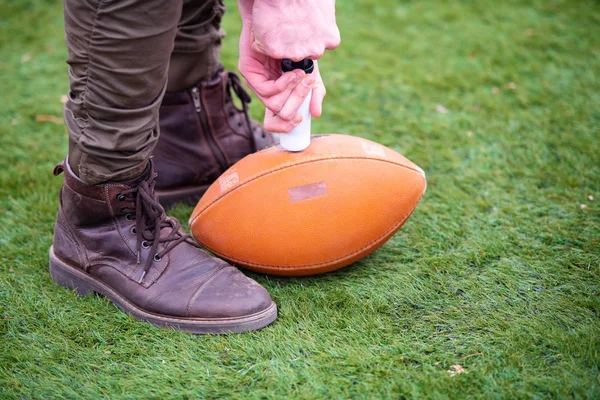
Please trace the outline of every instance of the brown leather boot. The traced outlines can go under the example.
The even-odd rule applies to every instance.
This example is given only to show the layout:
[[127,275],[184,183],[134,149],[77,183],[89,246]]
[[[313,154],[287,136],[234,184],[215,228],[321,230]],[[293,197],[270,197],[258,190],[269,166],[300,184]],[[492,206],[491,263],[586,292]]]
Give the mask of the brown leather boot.
[[[235,73],[221,70],[212,80],[202,82],[188,90],[177,92],[167,92],[163,99],[159,114],[160,118],[160,136],[153,155],[158,176],[156,190],[161,203],[165,206],[180,202],[195,204],[210,185],[228,168],[243,157],[275,143],[273,136],[264,130],[261,125],[249,118],[247,106],[251,99]],[[234,104],[232,97],[232,90],[241,102],[241,109]]]
[[120,308],[135,318],[163,327],[169,327],[194,333],[242,332],[261,328],[276,320],[277,310],[267,291],[254,281],[223,261],[208,255],[183,231],[176,219],[167,217],[154,192],[155,175],[151,162],[141,177],[125,182],[112,182],[96,185],[87,185],[76,177],[65,162],[55,166],[55,176],[64,171],[64,182],[60,192],[60,203],[54,234],[54,243],[50,250],[50,273],[53,280],[60,285],[76,290],[81,295],[95,292],[106,296]]

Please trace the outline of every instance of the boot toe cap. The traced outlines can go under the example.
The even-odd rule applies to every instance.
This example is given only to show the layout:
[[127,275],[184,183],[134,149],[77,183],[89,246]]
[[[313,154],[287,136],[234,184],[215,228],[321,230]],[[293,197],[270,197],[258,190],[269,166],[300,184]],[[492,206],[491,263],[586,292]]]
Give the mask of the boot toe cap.
[[194,295],[188,305],[188,317],[194,318],[231,318],[249,316],[267,310],[273,303],[268,292],[256,282],[245,275],[234,267],[227,267],[220,271],[200,288]]

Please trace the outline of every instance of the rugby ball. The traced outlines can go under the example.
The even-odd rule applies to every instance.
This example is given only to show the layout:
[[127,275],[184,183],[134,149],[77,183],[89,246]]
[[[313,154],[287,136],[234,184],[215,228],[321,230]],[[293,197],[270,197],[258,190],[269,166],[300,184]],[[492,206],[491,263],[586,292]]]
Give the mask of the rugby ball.
[[426,189],[426,179],[422,169],[395,151],[379,144],[359,137],[334,134],[313,137],[307,150],[295,153],[287,151],[276,145],[245,157],[225,172],[207,191],[197,204],[189,220],[192,236],[204,247],[216,255],[244,268],[261,273],[289,276],[299,276],[325,273],[348,265],[372,253],[393,236],[413,212]]

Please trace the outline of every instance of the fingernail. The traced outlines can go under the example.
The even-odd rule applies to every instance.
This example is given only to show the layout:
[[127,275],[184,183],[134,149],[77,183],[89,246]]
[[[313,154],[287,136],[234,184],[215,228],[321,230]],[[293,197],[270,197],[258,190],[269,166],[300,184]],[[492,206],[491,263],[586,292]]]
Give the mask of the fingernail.
[[303,77],[296,73],[295,72],[292,76],[291,81],[293,83],[295,83],[299,82],[302,78]]
[[313,78],[307,78],[302,81],[302,82],[305,87],[312,87],[315,82],[315,79]]
[[288,85],[288,89],[293,89],[298,83],[301,79],[298,75],[294,74],[289,78]]

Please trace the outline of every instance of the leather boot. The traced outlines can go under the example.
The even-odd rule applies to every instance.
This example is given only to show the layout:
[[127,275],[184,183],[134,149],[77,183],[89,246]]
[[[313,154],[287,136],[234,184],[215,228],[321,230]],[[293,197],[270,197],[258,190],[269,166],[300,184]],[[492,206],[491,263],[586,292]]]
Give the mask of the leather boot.
[[[160,121],[160,135],[153,156],[158,177],[156,188],[161,204],[165,206],[180,202],[195,204],[210,185],[228,168],[243,157],[275,143],[273,136],[264,130],[260,124],[250,119],[248,113],[248,104],[251,100],[236,74],[221,69],[213,79],[201,82],[195,86],[181,92],[167,92],[163,99],[159,113]],[[233,101],[232,92],[240,99],[241,108],[237,107]]]
[[169,327],[194,333],[242,332],[262,328],[275,320],[277,313],[276,306],[265,289],[222,260],[210,256],[200,249],[190,236],[184,232],[176,219],[167,217],[154,192],[155,175],[151,161],[141,177],[125,182],[112,182],[96,185],[87,185],[71,171],[67,161],[55,166],[54,175],[64,172],[64,181],[60,193],[60,204],[55,228],[53,245],[50,249],[50,273],[53,280],[60,285],[76,290],[81,295],[96,292],[107,297],[120,308],[135,318],[163,327]]

